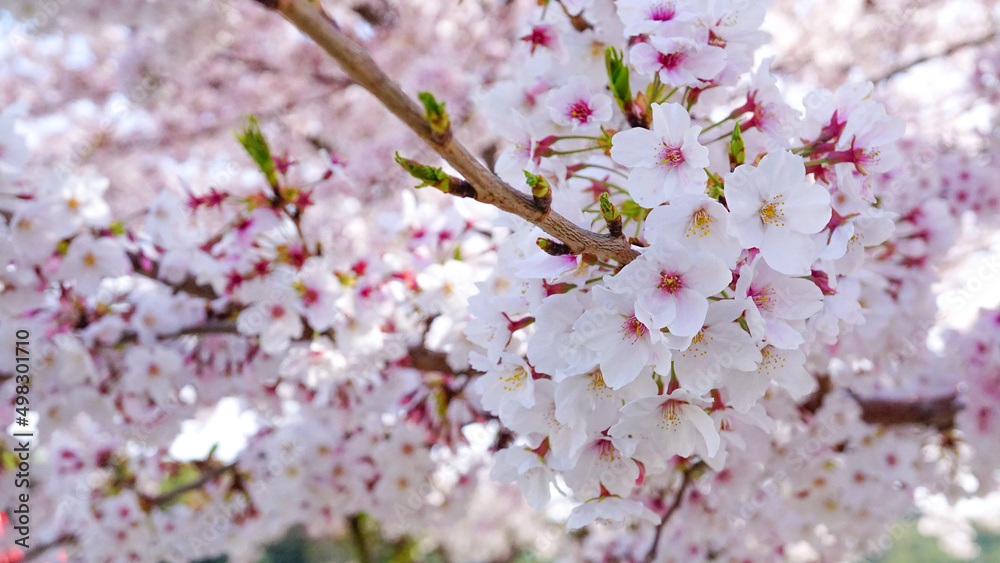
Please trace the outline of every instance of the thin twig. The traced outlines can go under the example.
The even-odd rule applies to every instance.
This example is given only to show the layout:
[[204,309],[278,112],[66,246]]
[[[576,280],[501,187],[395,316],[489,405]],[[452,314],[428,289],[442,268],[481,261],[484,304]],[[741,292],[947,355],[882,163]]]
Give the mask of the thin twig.
[[658,545],[664,529],[667,523],[675,512],[678,510],[683,500],[686,490],[691,482],[691,475],[696,469],[700,469],[705,463],[700,461],[683,471],[681,485],[677,492],[671,505],[662,517],[660,524],[657,526],[652,546],[648,552],[646,558],[646,562],[652,562],[656,557],[658,549]]
[[304,0],[255,0],[265,7],[279,11],[296,27],[311,38],[340,64],[343,70],[360,85],[369,91],[445,160],[455,168],[476,190],[477,200],[521,217],[568,245],[576,254],[587,253],[622,263],[629,263],[639,255],[625,240],[583,229],[555,212],[541,212],[531,198],[502,181],[451,136],[434,133],[419,107],[391,78],[384,73],[367,52],[345,35],[334,22]]
[[169,504],[185,494],[200,489],[209,483],[213,482],[229,472],[235,472],[237,464],[233,463],[232,464],[221,466],[205,471],[199,478],[178,487],[160,495],[147,499],[151,506],[161,507]]

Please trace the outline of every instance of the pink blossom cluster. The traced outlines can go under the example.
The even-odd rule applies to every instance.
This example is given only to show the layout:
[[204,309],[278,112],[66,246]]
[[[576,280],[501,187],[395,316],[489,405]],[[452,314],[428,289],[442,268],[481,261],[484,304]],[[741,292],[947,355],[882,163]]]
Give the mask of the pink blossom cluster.
[[[498,84],[486,96],[488,117],[512,126],[507,138],[514,144],[498,159],[498,171],[511,164],[545,176],[553,187],[553,208],[590,228],[601,194],[622,211],[624,227],[642,256],[621,268],[573,254],[551,256],[534,245],[540,233],[524,223],[501,245],[497,276],[509,280],[500,292],[483,291],[473,298],[467,336],[485,349],[472,357],[472,366],[485,373],[478,383],[484,406],[523,440],[498,454],[495,477],[518,482],[536,508],[548,501],[550,485],[562,480],[579,503],[568,520],[571,528],[596,521],[661,520],[634,490],[700,461],[718,472],[727,467],[728,452],[742,447],[739,425],[773,429],[774,421],[758,402],[770,391],[803,401],[816,386],[806,359],[859,319],[857,299],[825,299],[858,274],[867,248],[882,246],[894,230],[893,214],[874,206],[873,176],[899,163],[895,143],[903,133],[903,123],[870,98],[870,83],[811,93],[804,118],[785,102],[765,62],[740,86],[737,79],[748,72],[764,7],[752,3],[715,5],[711,10],[692,2],[593,3],[589,10],[618,9],[580,32],[563,20],[533,24],[547,29],[544,42],[529,35],[528,60],[510,81]],[[555,63],[586,58],[578,34],[589,34],[626,52],[632,84],[646,85],[645,98],[626,101],[631,110],[609,118],[608,70]]]

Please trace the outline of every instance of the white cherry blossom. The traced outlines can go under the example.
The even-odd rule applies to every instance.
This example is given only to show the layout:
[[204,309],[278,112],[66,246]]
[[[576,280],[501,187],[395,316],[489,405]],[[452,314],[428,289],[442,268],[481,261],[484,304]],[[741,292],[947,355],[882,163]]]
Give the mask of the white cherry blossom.
[[639,320],[640,312],[633,297],[611,291],[603,287],[594,287],[594,306],[583,313],[573,326],[574,332],[572,336],[577,342],[596,353],[605,384],[612,389],[618,389],[635,380],[646,366],[667,365],[670,360],[670,352],[662,333]]
[[804,342],[801,332],[802,321],[823,310],[823,292],[810,279],[791,277],[775,271],[758,257],[741,268],[736,287],[735,297],[746,304],[748,326],[752,335],[759,340],[765,340],[778,348],[795,349]]
[[678,242],[692,250],[699,250],[720,257],[728,267],[734,268],[741,249],[739,245],[728,231],[729,211],[714,199],[702,194],[690,194],[682,193],[670,199],[669,205],[654,207],[647,216],[644,231],[647,241],[654,245]]
[[595,129],[598,125],[607,121],[612,118],[612,101],[610,97],[604,94],[596,94],[592,93],[585,77],[579,76],[574,76],[567,81],[566,85],[555,89],[549,93],[546,103],[553,121],[565,127],[571,127],[573,131],[579,130],[583,131]]
[[605,524],[620,523],[628,520],[643,521],[654,525],[660,523],[660,518],[651,510],[640,502],[626,499],[616,496],[606,496],[590,500],[574,508],[569,517],[566,524],[568,529],[577,529],[596,521]]
[[673,86],[701,86],[715,78],[725,68],[725,53],[723,49],[707,43],[707,33],[700,31],[695,37],[676,36],[672,37],[651,36],[648,41],[635,44],[629,52],[633,64],[638,72],[646,74],[657,74],[663,83]]
[[628,192],[641,206],[652,207],[664,203],[676,194],[685,193],[702,193],[705,188],[706,175],[703,169],[709,164],[708,149],[699,144],[697,139],[702,127],[691,125],[690,115],[679,103],[651,104],[653,118],[652,129],[634,128],[618,132],[612,139],[611,157],[617,162],[630,168],[627,185]]
[[704,446],[709,456],[715,456],[719,449],[721,440],[716,424],[703,408],[705,400],[681,388],[665,395],[641,398],[622,406],[622,420],[608,431],[613,443],[624,454],[640,461],[648,468],[664,468],[673,456],[687,457],[694,454],[699,443]]
[[725,177],[726,200],[731,213],[730,229],[745,248],[758,248],[765,261],[776,271],[790,275],[806,275],[819,251],[808,235],[818,232],[825,227],[831,215],[830,196],[826,189],[807,180],[803,160],[787,150],[765,155],[757,166],[741,165]]
[[130,265],[124,251],[118,242],[106,237],[94,238],[88,234],[77,236],[71,243],[59,267],[58,274],[62,279],[74,279],[76,291],[82,295],[90,295],[96,292],[105,278],[120,276],[129,273]]
[[708,299],[725,289],[732,281],[732,273],[718,257],[704,253],[692,253],[675,244],[666,244],[650,248],[639,258],[630,263],[617,274],[606,279],[607,286],[617,293],[636,295],[635,305],[637,319],[650,328],[657,330],[667,328],[672,335],[684,337],[693,336],[702,328],[708,308]]

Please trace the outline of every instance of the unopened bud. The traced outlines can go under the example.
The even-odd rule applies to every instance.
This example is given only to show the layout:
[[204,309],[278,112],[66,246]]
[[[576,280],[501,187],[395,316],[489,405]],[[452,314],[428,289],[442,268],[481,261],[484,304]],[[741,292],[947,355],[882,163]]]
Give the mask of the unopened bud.
[[449,133],[450,127],[450,119],[445,109],[445,103],[437,101],[431,93],[427,92],[419,92],[418,97],[424,105],[425,111],[424,117],[429,123],[434,134],[440,136],[445,136]]
[[573,253],[568,245],[547,239],[543,238],[538,238],[536,244],[546,253],[553,256],[559,256],[571,254]]
[[615,237],[620,237],[622,234],[622,221],[621,216],[614,204],[611,202],[607,193],[602,193],[600,197],[600,205],[601,213],[608,227],[610,234]]
[[524,171],[527,185],[531,188],[533,197],[537,208],[543,212],[547,212],[551,205],[552,197],[550,184],[543,176]]

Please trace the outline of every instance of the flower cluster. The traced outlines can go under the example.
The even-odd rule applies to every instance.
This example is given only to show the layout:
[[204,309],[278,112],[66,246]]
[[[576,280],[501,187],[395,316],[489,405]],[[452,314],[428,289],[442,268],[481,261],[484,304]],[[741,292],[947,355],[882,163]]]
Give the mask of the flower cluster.
[[[606,45],[607,67],[566,78],[570,85],[557,88],[564,65],[541,73],[534,63],[487,95],[489,117],[522,126],[500,161],[520,163],[545,176],[553,187],[553,207],[584,226],[619,220],[642,255],[622,267],[591,260],[549,255],[532,245],[539,234],[529,226],[517,227],[499,251],[511,257],[495,274],[510,280],[502,293],[483,292],[473,298],[475,316],[466,334],[486,351],[473,357],[484,407],[521,438],[498,456],[495,477],[518,482],[534,506],[543,506],[560,477],[581,503],[570,517],[571,525],[636,517],[659,521],[634,493],[646,481],[701,462],[720,472],[730,451],[742,444],[734,420],[767,428],[773,421],[758,403],[770,390],[801,401],[817,387],[806,360],[822,340],[859,321],[849,303],[825,300],[857,273],[867,247],[881,246],[893,232],[893,215],[874,205],[872,177],[896,163],[894,142],[902,136],[902,120],[888,117],[882,105],[870,98],[871,84],[811,93],[802,117],[785,102],[765,61],[746,86],[735,86],[747,72],[763,8],[755,2],[707,7],[685,2],[617,2],[617,18],[596,20],[591,30],[547,28],[562,52],[546,53],[536,44],[528,60],[559,56],[565,61],[586,58],[565,35],[590,34]],[[609,83],[620,110],[614,118],[604,109],[611,101],[601,86]],[[819,335],[821,317],[833,318],[826,335]],[[520,84],[533,84],[519,96],[509,95]],[[581,136],[584,124],[600,134]],[[614,51],[627,45],[627,61]]]

